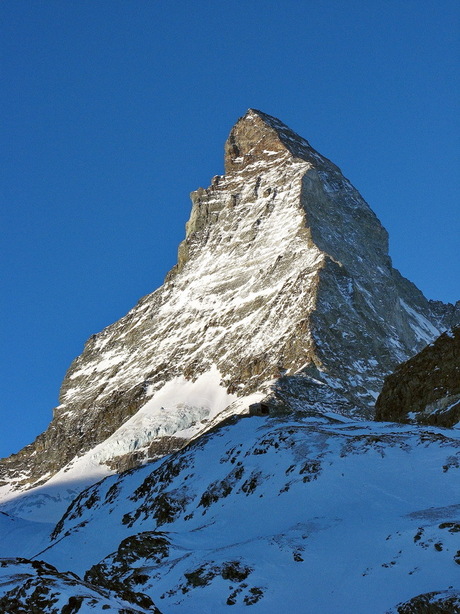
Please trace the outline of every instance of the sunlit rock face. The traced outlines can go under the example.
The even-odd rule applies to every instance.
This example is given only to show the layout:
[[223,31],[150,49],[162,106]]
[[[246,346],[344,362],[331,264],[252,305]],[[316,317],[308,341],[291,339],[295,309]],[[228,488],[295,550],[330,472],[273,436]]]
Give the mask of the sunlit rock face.
[[386,378],[381,392],[376,403],[376,419],[386,421],[413,422],[451,427],[460,422],[460,327],[455,327],[451,331],[447,331],[418,354],[399,366],[394,372]]
[[225,175],[214,177],[210,187],[192,192],[192,209],[184,240],[179,247],[178,261],[161,288],[142,299],[127,315],[88,340],[82,354],[74,360],[62,384],[60,403],[49,427],[36,441],[2,463],[0,475],[5,488],[25,488],[44,481],[83,454],[91,454],[91,465],[123,469],[178,448],[229,415],[241,413],[263,402],[264,412],[277,413],[298,410],[312,413],[332,411],[355,417],[370,417],[384,376],[446,329],[453,307],[427,301],[420,291],[390,266],[387,233],[362,197],[336,166],[280,121],[252,108],[234,125],[225,147]]

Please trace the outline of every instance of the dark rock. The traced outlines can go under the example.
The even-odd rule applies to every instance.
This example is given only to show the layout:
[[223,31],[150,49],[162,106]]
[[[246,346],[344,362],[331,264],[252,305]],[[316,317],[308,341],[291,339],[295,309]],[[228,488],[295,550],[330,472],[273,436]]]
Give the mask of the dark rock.
[[445,590],[447,591],[432,592],[419,595],[403,603],[397,605],[395,609],[387,614],[460,614],[460,592],[455,590]]
[[387,377],[376,403],[376,420],[407,422],[415,421],[422,424],[428,424],[446,427],[451,427],[460,421],[460,327],[456,327],[450,332],[446,332],[415,356],[399,366],[394,373]]
[[[76,614],[81,611],[105,611],[109,614],[142,614],[135,604],[132,608],[126,603],[117,603],[119,597],[115,599],[101,587],[79,578],[76,574],[68,572],[60,572],[51,565],[43,561],[32,561],[21,558],[2,559],[0,585],[1,589],[0,604],[0,612],[7,614]],[[150,599],[149,612],[161,614]],[[62,606],[64,600],[68,601]]]

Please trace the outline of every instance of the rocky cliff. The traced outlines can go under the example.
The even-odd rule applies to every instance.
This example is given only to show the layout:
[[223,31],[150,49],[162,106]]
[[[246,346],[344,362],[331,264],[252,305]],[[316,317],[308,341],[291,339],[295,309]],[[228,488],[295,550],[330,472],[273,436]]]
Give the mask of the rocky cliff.
[[460,422],[460,326],[444,333],[437,339],[426,347],[418,354],[396,368],[394,372],[386,378],[381,392],[376,403],[376,419],[386,421],[413,422],[450,427]]
[[335,165],[313,149],[309,144],[277,119],[252,109],[234,125],[225,147],[225,176],[215,176],[210,187],[192,192],[192,209],[184,240],[179,247],[178,261],[161,288],[141,300],[127,315],[88,340],[82,354],[73,361],[62,385],[59,403],[48,430],[18,454],[1,462],[0,474],[4,488],[26,488],[44,481],[83,454],[92,453],[91,464],[122,469],[178,448],[228,415],[248,411],[249,406],[273,413],[300,409],[311,412],[332,410],[350,416],[370,417],[384,376],[440,334],[453,318],[453,307],[427,301],[419,290],[393,269],[388,254],[388,235],[366,202]]

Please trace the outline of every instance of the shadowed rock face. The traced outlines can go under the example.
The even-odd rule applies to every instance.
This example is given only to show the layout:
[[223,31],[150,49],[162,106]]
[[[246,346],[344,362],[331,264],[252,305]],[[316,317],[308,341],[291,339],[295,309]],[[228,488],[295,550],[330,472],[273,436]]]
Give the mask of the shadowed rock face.
[[[242,398],[254,393],[268,396],[269,412],[330,409],[354,416],[370,417],[384,376],[448,327],[454,307],[427,301],[420,291],[392,268],[388,252],[388,235],[371,209],[338,168],[277,119],[251,108],[234,126],[225,147],[225,176],[215,176],[210,187],[192,192],[192,209],[184,240],[179,247],[178,261],[161,288],[142,299],[127,315],[88,340],[82,353],[71,365],[62,384],[59,403],[49,428],[33,443],[0,464],[0,482],[22,488],[47,479],[74,458],[90,450],[122,428],[166,383],[180,376],[193,380],[215,368],[227,393]],[[162,448],[157,439],[176,435],[173,428],[162,434],[153,423],[150,441],[144,441],[142,450],[121,446],[112,465],[129,467],[149,457],[149,450]]]
[[376,403],[376,420],[408,422],[415,421],[419,423],[448,427],[453,426],[460,421],[460,327],[456,327],[450,332],[446,332],[415,356],[399,366],[394,373],[387,377]]

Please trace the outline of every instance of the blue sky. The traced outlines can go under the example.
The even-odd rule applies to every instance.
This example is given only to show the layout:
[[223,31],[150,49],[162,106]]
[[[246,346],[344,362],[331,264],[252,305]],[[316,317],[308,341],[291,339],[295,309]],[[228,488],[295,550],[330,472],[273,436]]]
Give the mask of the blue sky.
[[1,205],[2,239],[1,341],[2,345],[0,457],[10,454],[31,441],[49,423],[62,379],[72,359],[81,352],[85,340],[126,313],[140,297],[156,289],[174,263],[190,208],[189,191],[208,184],[212,176],[223,172],[223,144],[234,122],[252,106],[281,119],[337,164],[364,196],[390,233],[390,250],[394,265],[429,297],[452,302],[460,298],[458,179],[459,157],[459,38],[460,5],[457,1],[305,0],[188,1],[96,0],[38,1],[6,0],[0,4]]

